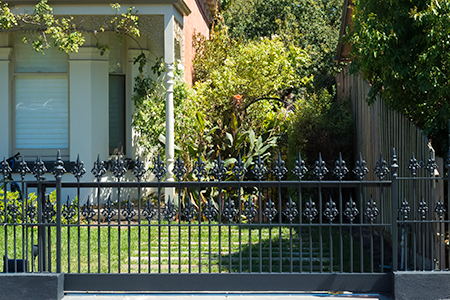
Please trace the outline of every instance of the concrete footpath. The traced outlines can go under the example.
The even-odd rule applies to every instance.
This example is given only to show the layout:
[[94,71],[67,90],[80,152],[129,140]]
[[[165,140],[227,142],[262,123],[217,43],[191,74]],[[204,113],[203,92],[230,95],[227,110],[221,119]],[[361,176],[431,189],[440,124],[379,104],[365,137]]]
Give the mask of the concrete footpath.
[[211,293],[185,294],[170,294],[166,293],[162,294],[113,294],[103,293],[99,294],[77,293],[71,293],[64,296],[63,300],[317,300],[326,298],[330,299],[343,300],[347,299],[350,300],[389,300],[385,297],[377,294],[356,294],[346,293],[334,295],[327,293],[313,293],[309,294],[303,293],[288,293],[284,294],[278,293]]

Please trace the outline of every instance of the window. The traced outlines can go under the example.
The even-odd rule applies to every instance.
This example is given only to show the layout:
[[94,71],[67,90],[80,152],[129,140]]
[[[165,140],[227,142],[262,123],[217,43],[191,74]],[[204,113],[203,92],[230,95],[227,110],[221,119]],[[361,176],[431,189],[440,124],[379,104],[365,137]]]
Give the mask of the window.
[[109,154],[125,154],[126,136],[125,132],[126,128],[126,124],[125,79],[123,68],[123,53],[122,49],[123,47],[122,43],[115,34],[109,36],[109,45],[110,49],[109,64],[109,138]]
[[23,45],[21,35],[15,35],[14,40],[14,143],[15,151],[19,151],[25,155],[35,155],[37,150],[43,155],[54,155],[54,149],[61,149],[63,155],[68,155],[69,139],[68,90],[67,65],[67,54],[55,48],[47,49],[44,54],[35,52],[28,43]]

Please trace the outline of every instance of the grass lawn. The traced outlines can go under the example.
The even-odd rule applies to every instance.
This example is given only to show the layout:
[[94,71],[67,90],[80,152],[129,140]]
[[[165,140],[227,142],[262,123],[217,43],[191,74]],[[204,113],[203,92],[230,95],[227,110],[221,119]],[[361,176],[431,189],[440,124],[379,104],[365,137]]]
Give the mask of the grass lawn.
[[[93,224],[79,227],[64,225],[62,229],[62,271],[72,273],[100,273],[177,272],[204,272],[280,272],[340,272],[361,271],[361,264],[364,272],[370,272],[371,264],[369,252],[361,255],[360,239],[351,237],[348,229],[342,229],[342,240],[339,227],[331,228],[325,225],[320,229],[316,227],[290,227],[286,223],[281,227],[274,227],[270,230],[268,226],[241,226],[213,223],[208,227],[204,222],[200,230],[197,223],[170,223],[164,222],[158,228],[156,220],[149,225],[145,220],[139,225],[113,225],[109,227]],[[22,244],[22,227],[17,226],[14,234],[14,226],[7,226],[7,236],[8,258],[22,258],[22,251],[31,262],[31,245],[37,244],[37,227],[24,229],[27,240]],[[51,270],[56,271],[56,230],[53,226],[50,231],[51,257],[49,261]],[[5,225],[0,230],[0,254],[5,254]],[[379,271],[379,262],[373,262],[375,271]],[[37,258],[32,268],[37,271]],[[363,243],[371,243],[367,238]]]

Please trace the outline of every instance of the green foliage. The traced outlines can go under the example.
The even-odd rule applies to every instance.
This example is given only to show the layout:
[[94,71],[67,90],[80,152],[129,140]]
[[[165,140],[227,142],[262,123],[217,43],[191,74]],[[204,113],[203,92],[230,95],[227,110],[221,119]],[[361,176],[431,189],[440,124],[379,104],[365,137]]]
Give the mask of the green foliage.
[[[13,219],[11,213],[14,212],[16,213],[16,222],[18,223],[22,221],[23,217],[23,201],[20,197],[19,191],[12,192],[10,191],[6,191],[6,200],[7,214],[7,218],[6,223],[12,223]],[[0,188],[0,221],[5,223],[5,190]],[[34,193],[30,193],[26,201],[27,205],[30,205],[32,201],[35,201],[37,197]]]
[[334,161],[338,159],[340,152],[349,167],[351,165],[353,146],[353,123],[351,113],[351,104],[349,99],[334,99],[337,97],[324,89],[316,93],[306,94],[304,99],[297,101],[295,108],[295,115],[293,116],[289,125],[288,136],[289,151],[288,166],[292,169],[295,161],[298,157],[299,152],[309,168],[313,167],[314,161],[318,159],[318,154],[321,153],[324,161],[326,161],[329,168],[334,165]]
[[337,0],[235,0],[226,2],[223,14],[225,23],[230,29],[230,38],[235,39],[253,40],[262,37],[278,36],[285,43],[292,43],[297,47],[305,50],[311,56],[311,64],[307,66],[303,65],[298,67],[307,74],[314,74],[316,87],[330,87],[339,69],[334,61],[335,50],[337,45],[340,25],[342,1]]
[[275,127],[275,120],[282,117],[285,110],[278,102],[256,101],[263,97],[286,98],[293,96],[288,92],[300,86],[305,86],[311,79],[298,72],[299,66],[308,64],[309,58],[306,52],[291,44],[286,45],[278,38],[265,38],[248,42],[236,41],[228,38],[226,28],[222,26],[216,26],[208,40],[198,35],[195,42],[196,56],[194,61],[195,81],[194,87],[200,102],[200,109],[211,126],[224,130],[229,127],[231,118],[240,118],[240,124],[243,132],[252,128],[257,136],[261,135]]
[[448,122],[450,118],[450,51],[450,2],[446,0],[416,1],[401,0],[397,1],[365,0],[356,0],[354,4],[353,29],[347,38],[352,44],[352,55],[355,59],[355,69],[362,71],[363,75],[372,83],[372,88],[368,99],[369,103],[375,101],[377,95],[381,96],[391,108],[406,114],[419,126],[432,141],[434,147],[438,154],[442,155],[447,146]]
[[[80,31],[91,32],[95,37],[98,32],[111,31],[115,32],[120,35],[125,35],[133,38],[139,36],[139,24],[138,17],[133,13],[133,8],[129,8],[126,13],[119,14],[120,4],[110,4],[115,14],[108,25],[100,28],[91,29],[83,28],[81,24],[75,24],[73,17],[55,17],[53,14],[53,9],[47,4],[47,0],[42,0],[35,6],[32,14],[23,13],[17,14],[12,13],[7,3],[0,3],[0,29],[5,30],[10,30],[10,29],[36,32],[36,36],[29,42],[25,37],[23,40],[24,44],[30,42],[35,51],[44,53],[45,50],[53,46],[66,53],[78,51],[85,41]],[[97,45],[104,52],[108,47],[105,45]]]
[[[161,63],[157,63],[159,67],[155,67],[154,71],[160,75],[156,80],[148,76],[140,77],[136,77],[133,98],[135,106],[132,125],[138,134],[138,144],[149,152],[164,153],[165,133],[165,121],[166,89],[164,83],[164,75],[165,70],[161,67]],[[188,160],[189,147],[196,143],[202,131],[200,131],[197,124],[196,115],[192,113],[192,108],[197,106],[196,98],[192,91],[184,81],[182,71],[176,66],[174,74],[174,110],[175,148]]]

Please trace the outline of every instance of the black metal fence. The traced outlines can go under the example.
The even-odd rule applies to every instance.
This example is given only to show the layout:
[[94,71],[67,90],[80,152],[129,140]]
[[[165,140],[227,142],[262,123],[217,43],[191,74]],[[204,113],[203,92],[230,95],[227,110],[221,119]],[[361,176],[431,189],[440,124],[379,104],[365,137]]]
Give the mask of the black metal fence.
[[[163,181],[166,173],[165,164],[158,158],[151,170],[157,181],[143,181],[146,171],[139,157],[128,172],[120,155],[112,164],[111,173],[116,180],[103,182],[106,173],[105,164],[98,159],[88,175],[82,161],[78,159],[71,170],[66,170],[58,153],[52,172],[54,180],[45,179],[49,172],[38,156],[31,170],[25,161],[19,163],[16,182],[9,180],[12,170],[6,160],[0,165],[4,180],[0,193],[0,213],[1,217],[0,252],[4,255],[3,272],[62,272],[67,274],[156,273],[224,273],[353,274],[386,274],[398,270],[443,270],[448,268],[448,193],[444,196],[442,183],[438,189],[436,182],[449,184],[448,177],[435,177],[436,164],[432,156],[422,165],[413,156],[408,167],[412,177],[398,177],[398,162],[394,149],[389,166],[381,156],[372,169],[378,180],[365,181],[369,169],[361,156],[351,171],[340,157],[330,171],[321,157],[309,169],[299,155],[292,170],[288,170],[279,156],[270,171],[260,158],[247,170],[240,157],[227,169],[220,157],[212,163],[209,171],[200,157],[189,175],[180,157],[173,166],[174,181]],[[404,199],[401,190],[414,190],[413,199]],[[82,203],[82,194],[88,194],[86,203]],[[34,174],[34,180],[25,180],[29,174]],[[427,172],[429,176],[420,177],[421,172]],[[10,190],[11,185],[16,186],[15,192]],[[84,177],[96,179],[84,181]]]

